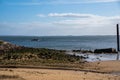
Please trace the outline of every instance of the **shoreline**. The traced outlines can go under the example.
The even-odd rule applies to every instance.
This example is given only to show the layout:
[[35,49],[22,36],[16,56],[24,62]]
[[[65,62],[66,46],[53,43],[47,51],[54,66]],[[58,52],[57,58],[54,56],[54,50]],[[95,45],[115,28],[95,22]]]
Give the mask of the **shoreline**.
[[[85,56],[79,57],[81,56],[71,55],[65,54],[65,51],[52,49],[38,48],[34,48],[22,47],[14,45],[13,45],[10,43],[5,43],[2,48],[4,51],[4,47],[6,49],[6,53],[1,54],[0,59],[0,79],[5,80],[5,79],[10,80],[49,80],[79,80],[77,79],[84,80],[120,80],[120,60],[118,61],[104,61],[88,62],[84,61]],[[7,44],[7,48],[6,46]],[[9,54],[10,53],[12,54]]]

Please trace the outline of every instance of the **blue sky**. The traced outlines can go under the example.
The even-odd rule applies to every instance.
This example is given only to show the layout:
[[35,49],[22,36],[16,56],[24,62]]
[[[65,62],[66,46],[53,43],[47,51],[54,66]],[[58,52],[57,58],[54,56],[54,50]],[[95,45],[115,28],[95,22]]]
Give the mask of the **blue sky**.
[[66,35],[76,35],[74,36],[83,35],[115,35],[115,27],[116,23],[120,23],[120,1],[118,0],[0,0],[0,35],[16,35],[41,36],[47,36]]

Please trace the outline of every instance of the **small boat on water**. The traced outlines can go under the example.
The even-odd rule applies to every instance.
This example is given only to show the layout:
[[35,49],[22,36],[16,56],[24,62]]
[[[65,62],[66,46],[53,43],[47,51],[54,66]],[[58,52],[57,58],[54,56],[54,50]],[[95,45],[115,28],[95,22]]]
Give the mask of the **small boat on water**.
[[35,38],[30,41],[39,41],[39,39]]

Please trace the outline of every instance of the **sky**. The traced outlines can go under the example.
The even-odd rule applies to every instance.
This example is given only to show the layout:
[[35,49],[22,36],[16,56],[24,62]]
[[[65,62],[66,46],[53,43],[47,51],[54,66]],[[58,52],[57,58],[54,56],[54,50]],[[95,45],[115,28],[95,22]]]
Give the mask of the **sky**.
[[71,35],[75,36],[88,35],[115,35],[116,33],[116,24],[120,24],[120,0],[0,0],[0,35],[13,35],[18,36],[16,35],[31,36],[64,36]]

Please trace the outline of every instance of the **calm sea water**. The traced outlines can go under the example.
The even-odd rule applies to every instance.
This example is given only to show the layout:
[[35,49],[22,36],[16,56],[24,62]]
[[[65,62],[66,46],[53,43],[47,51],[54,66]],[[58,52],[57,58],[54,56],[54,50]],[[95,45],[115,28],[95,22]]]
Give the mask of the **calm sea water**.
[[[0,40],[4,40],[10,42],[14,44],[28,47],[43,48],[59,49],[69,50],[74,49],[93,49],[91,50],[98,48],[116,48],[116,36],[44,36],[40,37],[32,36],[0,36]],[[33,39],[36,38],[40,40],[38,41],[30,41]]]

